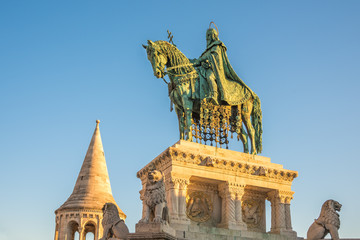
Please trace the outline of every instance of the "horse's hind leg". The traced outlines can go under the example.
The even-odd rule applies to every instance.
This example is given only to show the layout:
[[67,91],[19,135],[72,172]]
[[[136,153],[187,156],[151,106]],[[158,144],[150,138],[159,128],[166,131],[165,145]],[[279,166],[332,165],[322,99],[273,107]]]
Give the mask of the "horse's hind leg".
[[241,110],[242,106],[241,104],[237,106],[232,106],[232,117],[236,116],[236,127],[237,139],[242,141],[243,145],[244,153],[248,153],[249,152],[248,143],[248,135],[244,129],[243,125],[243,121],[241,115]]
[[255,142],[255,130],[252,125],[251,120],[251,114],[253,107],[253,102],[254,101],[250,100],[248,101],[242,105],[242,110],[241,108],[242,113],[243,121],[247,129],[251,142],[251,154],[257,154]]
[[248,142],[248,136],[243,127],[242,125],[241,127],[241,131],[238,135],[242,142],[243,143],[244,153],[249,153]]

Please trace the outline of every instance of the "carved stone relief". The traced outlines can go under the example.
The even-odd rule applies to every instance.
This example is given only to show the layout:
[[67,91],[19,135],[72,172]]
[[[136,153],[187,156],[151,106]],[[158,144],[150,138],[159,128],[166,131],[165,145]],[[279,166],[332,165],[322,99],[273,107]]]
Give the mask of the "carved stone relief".
[[213,204],[209,195],[204,192],[196,191],[189,194],[186,199],[186,213],[188,217],[192,220],[196,222],[205,222],[210,219],[213,209]]
[[262,206],[262,202],[259,200],[245,200],[242,204],[242,211],[243,221],[249,226],[253,228],[255,228],[259,226],[264,213]]

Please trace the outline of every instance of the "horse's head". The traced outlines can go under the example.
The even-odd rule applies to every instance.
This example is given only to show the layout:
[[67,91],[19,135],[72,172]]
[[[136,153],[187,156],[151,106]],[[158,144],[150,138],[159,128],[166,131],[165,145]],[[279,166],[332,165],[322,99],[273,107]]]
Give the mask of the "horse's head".
[[160,46],[156,43],[155,43],[150,40],[148,40],[148,45],[146,46],[144,45],[142,46],[146,49],[147,53],[148,60],[151,62],[154,73],[154,75],[158,78],[163,78],[165,75],[165,67],[167,63],[167,58],[161,50]]

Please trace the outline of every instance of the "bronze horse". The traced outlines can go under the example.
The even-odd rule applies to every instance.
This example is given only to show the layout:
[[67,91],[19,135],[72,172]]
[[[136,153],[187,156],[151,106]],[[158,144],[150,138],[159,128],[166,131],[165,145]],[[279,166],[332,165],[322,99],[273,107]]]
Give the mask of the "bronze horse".
[[[206,80],[200,84],[198,71],[193,66],[189,59],[175,46],[165,41],[160,40],[155,42],[148,40],[148,46],[143,45],[147,52],[148,60],[151,62],[154,74],[158,78],[164,78],[167,74],[170,80],[169,87],[170,100],[174,103],[179,122],[180,139],[193,141],[192,128],[192,121],[193,115],[199,116],[200,112],[200,107],[202,99],[199,94],[201,88],[202,91],[208,91]],[[251,153],[256,154],[262,152],[262,114],[260,104],[260,100],[256,94],[251,94],[248,100],[242,104],[236,105],[241,111],[241,118],[246,128],[251,141]],[[243,130],[238,134],[243,143],[244,148],[244,152],[249,153],[247,135]],[[219,104],[228,105],[225,102]]]

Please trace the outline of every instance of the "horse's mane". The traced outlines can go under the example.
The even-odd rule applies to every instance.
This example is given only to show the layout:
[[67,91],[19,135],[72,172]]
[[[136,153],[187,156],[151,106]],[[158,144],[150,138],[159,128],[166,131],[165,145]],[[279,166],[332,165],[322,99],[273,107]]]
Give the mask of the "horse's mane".
[[161,53],[167,56],[170,62],[170,66],[174,66],[187,65],[179,68],[174,68],[172,71],[176,74],[181,74],[188,73],[194,71],[194,67],[191,64],[188,58],[175,46],[165,41],[159,40],[154,43],[159,46]]

